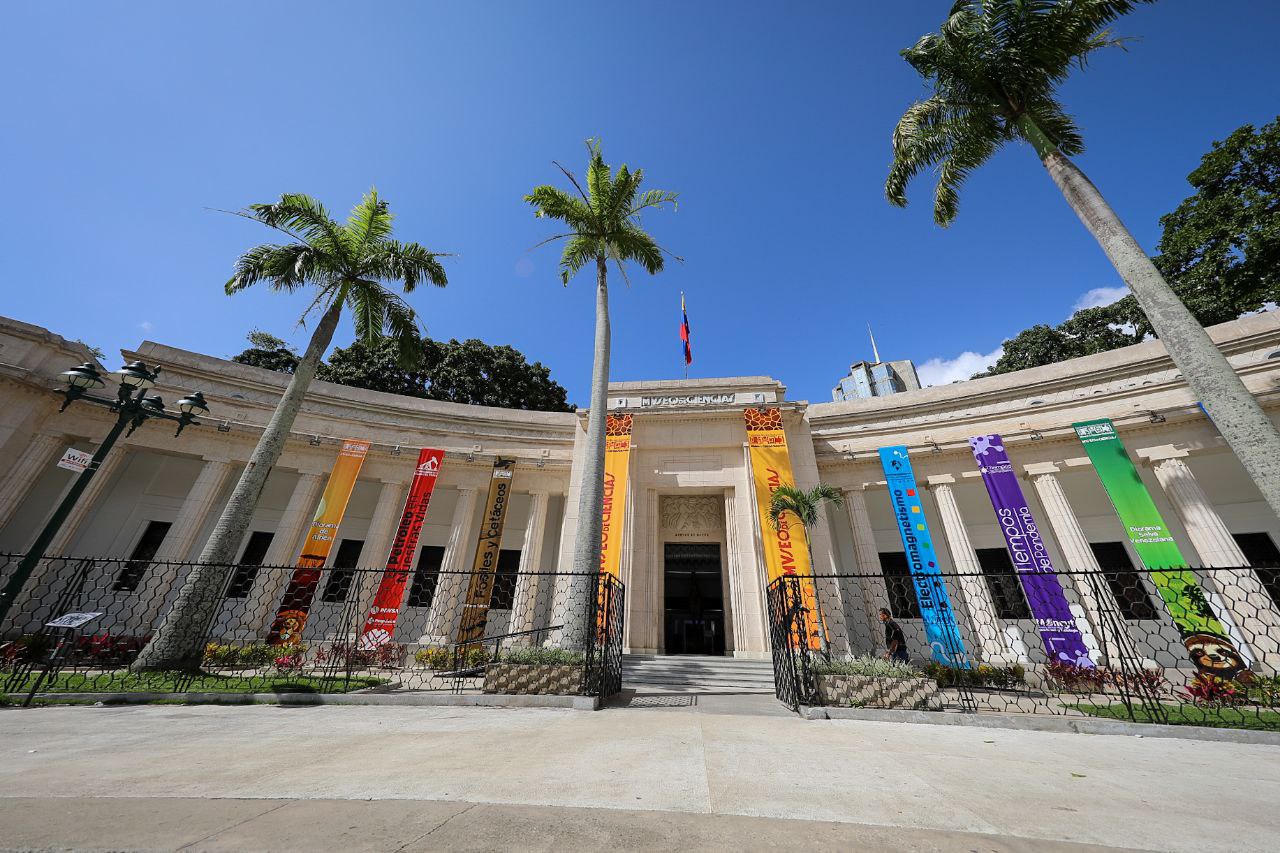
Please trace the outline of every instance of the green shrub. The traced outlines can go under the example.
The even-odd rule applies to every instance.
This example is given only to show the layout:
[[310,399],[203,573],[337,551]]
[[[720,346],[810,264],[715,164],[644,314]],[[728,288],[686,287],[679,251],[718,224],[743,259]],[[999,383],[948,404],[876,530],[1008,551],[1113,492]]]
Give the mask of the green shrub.
[[500,652],[499,661],[503,663],[530,665],[582,665],[585,661],[584,653],[556,648],[514,648]]
[[[414,654],[414,660],[419,664],[433,670],[442,671],[451,671],[455,665],[455,648],[449,647],[430,646],[421,648]],[[489,661],[492,652],[486,647],[474,646],[467,649],[463,655],[460,664],[462,668],[466,669],[478,667]]]
[[446,670],[452,666],[452,649],[440,647],[422,647],[414,655],[414,660],[419,664],[433,670]]
[[924,668],[927,674],[935,679],[939,686],[944,687],[964,686],[1002,688],[1006,689],[1019,687],[1025,683],[1025,669],[1022,665],[1000,666],[983,663],[969,669],[955,668],[931,661]]
[[[233,667],[256,668],[271,665],[280,654],[281,650],[265,643],[254,643],[243,645],[228,643],[209,642],[206,646],[203,661],[203,666],[210,667],[235,668]],[[298,647],[295,651],[306,652],[306,647]]]
[[909,664],[870,656],[861,656],[847,659],[819,660],[813,668],[817,675],[836,675],[865,676],[887,678],[914,678],[925,677],[926,673],[918,668]]

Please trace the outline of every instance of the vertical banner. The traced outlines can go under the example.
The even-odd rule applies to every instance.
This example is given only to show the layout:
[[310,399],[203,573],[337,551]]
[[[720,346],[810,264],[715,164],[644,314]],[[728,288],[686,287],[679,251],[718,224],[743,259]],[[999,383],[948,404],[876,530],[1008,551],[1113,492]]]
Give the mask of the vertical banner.
[[358,648],[365,650],[374,649],[392,640],[413,558],[445,451],[434,449],[421,449],[405,505],[374,601],[358,640]]
[[939,567],[906,446],[881,447],[878,451],[886,478],[891,507],[904,547],[906,559],[933,659],[942,664],[968,669],[969,661]]
[[484,637],[505,520],[513,477],[513,460],[499,459],[495,461],[486,503],[486,515],[479,535],[471,576],[459,629],[457,642],[461,644],[472,643]]
[[300,645],[313,597],[364,460],[370,445],[367,441],[344,440],[315,514],[294,571],[289,581],[268,637],[269,644]]
[[1231,679],[1246,668],[1246,663],[1216,615],[1192,572],[1185,570],[1187,564],[1169,531],[1109,419],[1101,419],[1072,424],[1132,544],[1180,632],[1192,663],[1204,673]]
[[[620,562],[622,546],[633,419],[632,414],[616,415],[608,414],[606,422],[606,441],[600,555],[600,573],[611,575],[616,579],[620,579]],[[602,639],[606,630],[608,617],[606,596],[608,587],[604,584],[597,584],[597,631]]]
[[783,484],[795,485],[779,408],[765,409],[745,409],[744,414],[748,438],[748,447],[768,578],[770,582],[782,576],[798,575],[803,578],[800,582],[802,600],[808,613],[805,633],[810,649],[820,650],[825,647],[825,630],[817,599],[810,561],[808,540],[804,527],[791,519],[789,513],[782,516],[776,529],[771,522],[769,516],[773,491]]
[[631,414],[619,415],[607,415],[602,524],[600,572],[618,578],[622,545],[622,540],[633,418]]
[[1094,667],[1082,634],[1071,612],[1069,602],[1055,573],[1055,569],[1006,453],[1001,436],[996,433],[968,438],[969,443],[986,487],[1011,559],[1025,593],[1034,620],[1049,659],[1088,668]]

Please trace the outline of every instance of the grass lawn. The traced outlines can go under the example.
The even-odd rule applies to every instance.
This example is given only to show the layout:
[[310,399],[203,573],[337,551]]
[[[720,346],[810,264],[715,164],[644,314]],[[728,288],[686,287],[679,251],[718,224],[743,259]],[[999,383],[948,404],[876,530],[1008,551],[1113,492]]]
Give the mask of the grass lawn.
[[[1230,707],[1208,708],[1182,704],[1166,704],[1161,705],[1168,719],[1163,721],[1154,718],[1146,709],[1135,703],[1134,714],[1136,722],[1166,722],[1171,725],[1190,725],[1210,727],[1276,731],[1280,731],[1280,711]],[[1129,721],[1128,711],[1123,704],[1099,705],[1080,703],[1075,708],[1092,716]]]
[[[385,679],[357,675],[347,679],[343,676],[332,677],[270,674],[228,675],[205,673],[194,675],[164,672],[136,674],[124,670],[87,672],[65,671],[40,686],[39,693],[200,692],[223,693],[262,693],[281,692],[304,693],[344,693],[385,683]],[[23,698],[39,676],[38,671],[29,676],[18,686],[11,688],[7,696],[10,702]],[[5,704],[6,694],[0,692],[0,704]],[[0,673],[0,686],[7,679]]]

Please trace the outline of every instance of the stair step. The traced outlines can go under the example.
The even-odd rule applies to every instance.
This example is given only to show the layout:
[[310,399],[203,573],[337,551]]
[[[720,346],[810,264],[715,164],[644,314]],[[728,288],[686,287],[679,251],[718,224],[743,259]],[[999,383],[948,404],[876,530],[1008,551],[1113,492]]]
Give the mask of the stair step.
[[623,655],[623,679],[625,684],[672,688],[704,688],[724,691],[771,692],[775,689],[771,661],[712,656]]

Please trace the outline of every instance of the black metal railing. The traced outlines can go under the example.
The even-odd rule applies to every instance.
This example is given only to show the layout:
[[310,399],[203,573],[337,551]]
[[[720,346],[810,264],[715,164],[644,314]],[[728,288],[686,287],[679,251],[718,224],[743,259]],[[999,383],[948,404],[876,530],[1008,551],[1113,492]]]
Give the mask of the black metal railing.
[[[235,693],[430,690],[460,692],[496,689],[487,681],[494,664],[571,667],[580,673],[571,688],[551,687],[553,691],[607,695],[621,689],[621,650],[624,588],[614,577],[570,572],[540,572],[496,577],[480,573],[418,570],[398,573],[375,569],[323,569],[310,574],[289,566],[213,565],[186,562],[54,557],[42,559],[0,628],[0,702],[13,703],[48,694],[231,692]],[[21,555],[0,555],[0,585],[21,560]],[[208,595],[195,595],[189,583],[194,576],[213,589]],[[203,607],[174,607],[182,600],[209,602]]]
[[[1012,570],[947,573],[939,576],[954,620],[954,630],[931,630],[923,617],[940,612],[934,607],[922,614],[911,577],[892,571],[780,577],[766,589],[777,697],[791,708],[809,704],[976,712],[1016,712],[1280,730],[1280,571],[1263,567],[1139,569],[1127,567],[1105,570],[1038,572],[1038,582]],[[889,641],[901,631],[906,660],[889,660]]]

